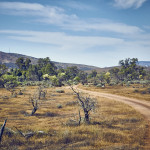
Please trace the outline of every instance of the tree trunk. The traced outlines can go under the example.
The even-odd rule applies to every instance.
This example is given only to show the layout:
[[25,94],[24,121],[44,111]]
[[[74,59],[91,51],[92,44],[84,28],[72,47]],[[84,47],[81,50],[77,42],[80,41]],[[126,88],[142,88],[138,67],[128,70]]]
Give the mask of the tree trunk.
[[79,112],[79,127],[81,123],[81,119],[80,110]]
[[36,107],[34,107],[32,111],[31,116],[34,115],[38,108]]
[[89,115],[88,111],[84,111],[85,117],[85,123],[88,124],[90,123],[89,119]]
[[0,133],[0,141],[1,143],[3,133],[4,131],[7,120],[7,118],[4,122],[4,123],[1,128]]

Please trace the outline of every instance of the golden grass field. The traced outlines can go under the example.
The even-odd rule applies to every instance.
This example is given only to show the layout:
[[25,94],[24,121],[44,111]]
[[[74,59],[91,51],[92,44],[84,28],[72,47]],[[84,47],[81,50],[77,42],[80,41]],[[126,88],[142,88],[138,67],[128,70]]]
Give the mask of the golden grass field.
[[[97,97],[97,102],[96,109],[90,113],[90,120],[91,124],[87,125],[82,122],[80,126],[77,125],[78,121],[78,112],[80,108],[82,118],[84,117],[81,108],[77,102],[76,95],[69,89],[63,87],[59,88],[46,88],[47,92],[46,99],[41,99],[39,102],[39,108],[33,117],[26,114],[30,114],[33,108],[31,103],[28,98],[34,94],[38,87],[34,86],[31,87],[19,87],[15,89],[18,93],[21,88],[24,95],[19,95],[15,98],[11,98],[10,92],[5,89],[0,89],[0,124],[2,124],[7,117],[7,122],[5,131],[0,146],[0,150],[31,150],[35,149],[36,150],[40,149],[47,150],[112,150],[119,149],[130,150],[144,149],[145,145],[145,141],[144,138],[146,137],[147,129],[148,122],[144,120],[144,117],[129,106],[122,103],[111,100],[104,98]],[[29,138],[25,138],[18,133],[17,129],[21,130],[24,133],[30,132],[34,132],[33,136]],[[59,89],[63,89],[65,93],[58,93],[57,90]],[[99,89],[91,88],[89,89],[94,90],[101,90]],[[113,93],[115,91],[107,89]],[[15,131],[15,133],[9,131],[11,130]],[[130,93],[130,89],[127,91]]]

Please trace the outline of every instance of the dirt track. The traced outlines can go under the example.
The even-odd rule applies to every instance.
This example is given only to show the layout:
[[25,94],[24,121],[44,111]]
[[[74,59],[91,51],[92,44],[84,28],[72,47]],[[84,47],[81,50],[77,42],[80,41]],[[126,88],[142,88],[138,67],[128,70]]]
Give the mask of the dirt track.
[[95,96],[103,97],[114,100],[122,102],[131,106],[136,110],[145,116],[147,120],[148,119],[150,122],[150,102],[145,101],[143,100],[139,100],[131,98],[129,98],[122,96],[111,94],[107,93],[95,92],[87,90],[85,90],[81,89],[77,88],[81,91],[85,93],[87,93],[92,96],[97,97]]
[[87,93],[92,96],[96,97],[99,96],[97,97],[102,97],[114,100],[121,102],[122,102],[131,106],[137,111],[141,113],[141,114],[145,116],[145,117],[149,122],[149,128],[147,134],[145,138],[146,141],[145,142],[147,146],[146,145],[146,150],[149,150],[150,148],[150,102],[145,101],[143,100],[139,100],[135,99],[122,96],[106,93],[97,92],[86,90],[82,90],[84,89],[76,88],[80,91],[84,93]]

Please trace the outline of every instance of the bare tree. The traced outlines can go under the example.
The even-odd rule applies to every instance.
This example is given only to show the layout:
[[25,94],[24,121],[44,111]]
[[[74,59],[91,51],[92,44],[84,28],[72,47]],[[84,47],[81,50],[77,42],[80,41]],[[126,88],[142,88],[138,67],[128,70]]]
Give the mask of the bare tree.
[[32,102],[33,109],[30,115],[32,115],[30,116],[34,115],[38,108],[38,100],[34,100],[33,98],[30,98],[31,104]]
[[5,89],[9,91],[10,93],[11,91],[11,97],[17,97],[17,93],[15,92],[15,88],[14,84],[5,84],[4,87],[5,85]]
[[[71,86],[70,86],[73,92],[76,94],[80,104],[81,104],[82,109],[84,113],[84,120],[86,124],[89,124],[90,122],[89,114],[91,110],[93,110],[95,107],[95,100],[89,97],[85,97],[83,96],[78,92]],[[79,111],[79,115],[80,117],[80,113]],[[80,125],[80,120],[79,123]]]
[[39,104],[38,104],[41,99],[41,98],[45,98],[47,93],[47,91],[42,89],[42,88],[40,85],[34,94],[32,98],[31,96],[29,99],[29,103],[30,101],[33,107],[33,109],[30,115],[31,115],[31,116],[35,114],[35,112],[38,110],[39,106],[38,108]]
[[46,98],[47,91],[45,90],[43,90],[43,89],[40,85],[34,95],[34,97],[35,97],[39,100],[42,98]]
[[1,128],[0,133],[0,141],[1,143],[3,133],[4,131],[7,120],[7,118],[4,122],[4,123]]

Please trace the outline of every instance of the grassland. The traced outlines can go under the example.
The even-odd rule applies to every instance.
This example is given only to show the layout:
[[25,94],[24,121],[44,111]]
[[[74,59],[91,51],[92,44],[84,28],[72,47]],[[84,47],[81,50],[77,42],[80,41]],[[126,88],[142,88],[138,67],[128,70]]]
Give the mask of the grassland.
[[[34,86],[32,87],[18,87],[16,90],[17,93],[21,89],[24,95],[17,95],[17,97],[11,98],[10,92],[4,89],[0,89],[0,124],[2,124],[7,117],[8,119],[6,128],[1,144],[1,149],[14,150],[18,149],[19,150],[43,149],[44,150],[91,150],[101,150],[105,149],[108,150],[123,149],[125,150],[144,149],[145,145],[144,139],[146,135],[147,129],[147,123],[141,115],[129,106],[115,101],[104,98],[97,97],[97,106],[95,110],[90,114],[90,119],[91,123],[88,125],[86,125],[82,122],[80,126],[76,124],[78,124],[78,112],[80,108],[82,118],[83,116],[82,110],[77,102],[77,98],[70,89],[59,88],[64,90],[64,94],[59,92],[58,88],[51,88],[47,88],[47,94],[46,99],[42,99],[38,102],[39,104],[39,108],[34,116],[29,116],[33,108],[29,100],[29,97],[34,94],[38,87]],[[22,136],[18,133],[17,129],[23,132],[23,133],[32,132],[34,133],[32,137],[26,138]],[[100,90],[98,89],[92,89],[95,90]]]

